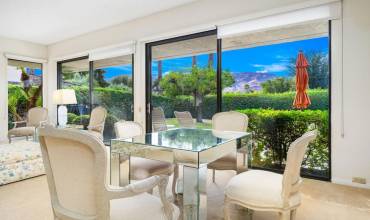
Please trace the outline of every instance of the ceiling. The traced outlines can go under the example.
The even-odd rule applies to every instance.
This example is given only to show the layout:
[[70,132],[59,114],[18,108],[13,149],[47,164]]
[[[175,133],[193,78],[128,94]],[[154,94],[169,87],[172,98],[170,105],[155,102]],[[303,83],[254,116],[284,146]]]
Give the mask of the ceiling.
[[142,17],[188,3],[192,2],[197,0],[0,0],[0,36],[15,39],[23,40],[41,44],[48,45],[86,33]]

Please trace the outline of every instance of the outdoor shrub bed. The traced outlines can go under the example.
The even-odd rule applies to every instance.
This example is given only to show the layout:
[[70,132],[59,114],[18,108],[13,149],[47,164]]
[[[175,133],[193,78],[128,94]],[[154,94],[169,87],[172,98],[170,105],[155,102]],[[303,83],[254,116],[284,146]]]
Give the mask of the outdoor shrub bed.
[[309,145],[302,167],[311,175],[326,176],[329,168],[329,116],[328,111],[318,110],[283,110],[261,109],[248,109],[239,111],[249,116],[249,124],[248,128],[253,134],[253,139],[255,143],[255,148],[253,154],[252,166],[261,167],[268,167],[274,169],[279,169],[283,168],[290,143],[299,137],[309,129],[317,128],[319,132],[316,141]]

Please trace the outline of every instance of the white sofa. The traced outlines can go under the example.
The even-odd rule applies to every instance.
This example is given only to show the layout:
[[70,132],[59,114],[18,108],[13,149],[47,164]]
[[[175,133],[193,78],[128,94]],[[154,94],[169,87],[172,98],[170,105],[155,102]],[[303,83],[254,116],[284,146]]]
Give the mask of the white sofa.
[[45,174],[39,143],[31,141],[18,141],[11,144],[0,144],[0,186],[9,183]]

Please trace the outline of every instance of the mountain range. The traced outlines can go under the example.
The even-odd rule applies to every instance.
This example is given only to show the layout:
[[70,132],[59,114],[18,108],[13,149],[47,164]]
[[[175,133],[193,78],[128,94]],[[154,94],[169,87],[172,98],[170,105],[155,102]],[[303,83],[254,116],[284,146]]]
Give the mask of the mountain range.
[[224,89],[225,92],[241,92],[245,91],[245,84],[248,84],[250,89],[256,91],[258,91],[262,89],[261,84],[262,83],[266,81],[277,77],[278,76],[272,73],[251,72],[239,72],[237,73],[232,73],[232,74],[234,78],[235,82],[232,86],[225,88]]

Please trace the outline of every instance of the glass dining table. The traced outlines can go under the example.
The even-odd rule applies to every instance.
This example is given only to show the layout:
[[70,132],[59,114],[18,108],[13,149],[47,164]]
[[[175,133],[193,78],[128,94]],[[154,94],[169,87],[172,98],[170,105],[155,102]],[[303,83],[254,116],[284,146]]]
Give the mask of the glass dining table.
[[[251,133],[245,132],[219,131],[216,130],[189,128],[178,128],[165,131],[144,134],[145,135],[127,139],[111,139],[111,184],[116,185],[124,186],[130,183],[130,157],[139,157],[172,163],[183,167],[182,173],[183,179],[181,183],[183,203],[183,219],[207,219],[207,164],[216,160],[230,153],[244,152],[248,151],[248,143],[251,137]],[[247,164],[246,159],[236,156],[236,168],[247,168]]]

